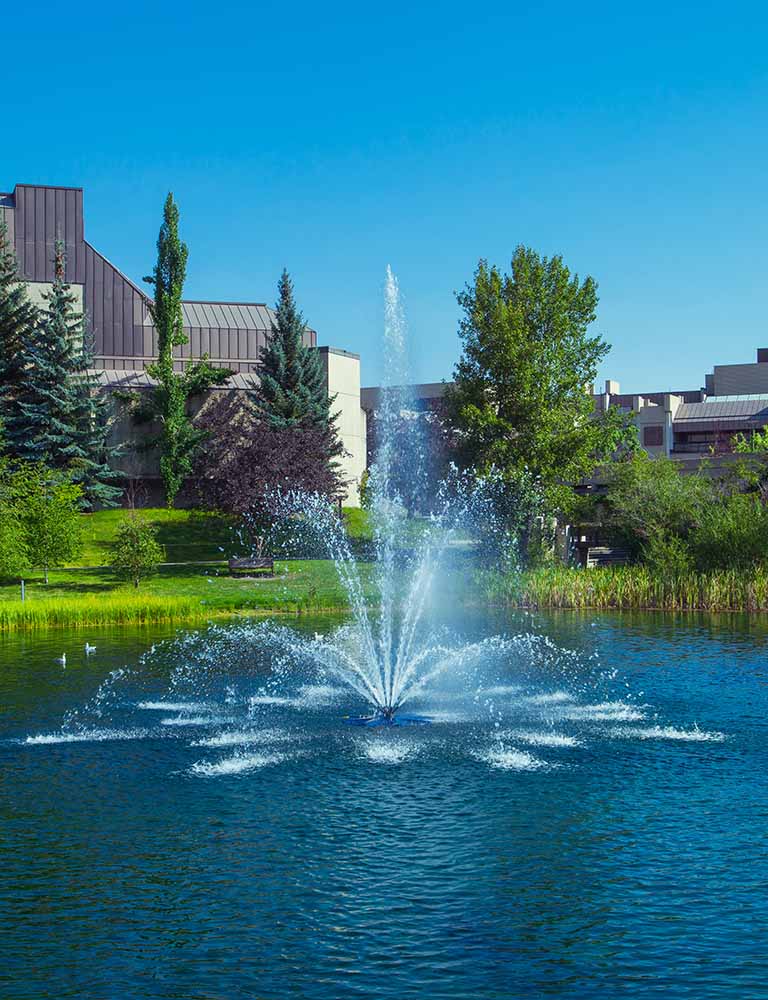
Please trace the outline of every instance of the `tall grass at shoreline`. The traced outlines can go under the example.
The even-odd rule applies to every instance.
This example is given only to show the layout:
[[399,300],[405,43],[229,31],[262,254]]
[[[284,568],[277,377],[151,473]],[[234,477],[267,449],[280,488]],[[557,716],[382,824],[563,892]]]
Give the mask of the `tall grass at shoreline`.
[[[135,593],[121,590],[96,594],[28,594],[28,600],[0,599],[0,633],[51,628],[85,628],[102,625],[197,623],[221,616],[264,614],[344,613],[348,609],[342,589],[325,580],[325,567],[305,563],[298,574],[245,587],[227,580],[187,579],[190,593]],[[584,570],[554,567],[507,575],[486,572],[473,575],[469,569],[456,570],[456,601],[494,606],[561,609],[767,612],[768,608],[768,572],[759,569],[749,573],[730,571],[662,577],[641,566]],[[367,601],[374,606],[377,599],[375,592],[367,589]],[[170,578],[167,583],[180,587],[185,581]]]
[[0,603],[0,631],[32,630],[54,627],[82,628],[102,625],[125,624],[151,624],[201,620],[210,616],[211,612],[198,599],[181,597],[161,597],[150,595],[114,595],[53,598],[48,600],[6,601]]
[[768,611],[768,572],[760,568],[749,572],[731,570],[666,576],[653,573],[643,566],[619,566],[586,570],[563,567],[554,567],[530,571],[519,575],[485,580],[490,601],[531,608],[651,610]]

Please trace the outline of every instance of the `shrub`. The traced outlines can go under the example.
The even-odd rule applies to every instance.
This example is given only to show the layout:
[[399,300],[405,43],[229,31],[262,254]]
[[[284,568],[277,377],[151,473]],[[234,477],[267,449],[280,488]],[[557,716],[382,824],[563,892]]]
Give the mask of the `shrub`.
[[708,508],[703,512],[700,525],[691,533],[690,543],[699,568],[705,571],[715,569],[748,569],[768,563],[768,509],[757,494],[735,494]]
[[699,525],[704,514],[715,498],[711,481],[701,473],[682,475],[677,464],[667,457],[650,458],[646,453],[642,452],[630,460],[615,463],[612,467],[607,497],[608,511],[608,524],[635,554],[641,554],[651,541],[674,536],[685,538]]
[[111,565],[119,577],[131,580],[137,589],[141,579],[156,571],[158,564],[164,560],[165,554],[163,547],[158,543],[156,529],[142,517],[134,512],[127,516],[118,529],[112,547]]
[[663,578],[670,578],[681,577],[694,572],[694,560],[688,544],[681,538],[675,535],[658,534],[649,539],[643,549],[642,557],[645,564],[651,572]]

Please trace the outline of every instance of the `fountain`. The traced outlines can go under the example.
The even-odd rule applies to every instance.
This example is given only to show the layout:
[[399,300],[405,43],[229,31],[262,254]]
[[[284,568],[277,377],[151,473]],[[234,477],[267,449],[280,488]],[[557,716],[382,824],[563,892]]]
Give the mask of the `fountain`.
[[[366,493],[372,531],[372,559],[358,560],[337,509],[322,495],[288,491],[277,497],[280,522],[322,543],[346,592],[349,611],[343,623],[321,635],[269,621],[210,626],[205,630],[182,633],[142,655],[138,670],[113,670],[90,701],[66,715],[61,733],[39,733],[29,738],[33,744],[165,736],[214,727],[218,732],[189,746],[237,749],[233,757],[193,764],[194,774],[231,774],[288,758],[278,753],[248,753],[247,747],[307,741],[309,732],[340,723],[363,729],[431,728],[429,722],[450,722],[469,739],[469,754],[495,767],[532,771],[550,764],[520,748],[520,744],[559,750],[585,746],[586,738],[552,729],[561,724],[571,728],[644,722],[648,706],[626,701],[628,684],[617,698],[616,671],[602,671],[598,656],[566,648],[531,630],[514,635],[488,634],[467,638],[456,633],[448,601],[435,601],[436,583],[472,571],[466,555],[481,527],[486,533],[495,523],[494,480],[455,473],[436,485],[429,476],[423,420],[409,395],[405,327],[396,278],[388,268],[385,293],[385,376],[375,427],[377,447]],[[702,734],[657,725],[655,729],[616,728],[615,737],[702,739]],[[399,761],[405,745],[394,737],[368,747],[377,760]],[[171,675],[166,690],[146,694],[157,664]],[[505,543],[503,527],[496,525],[498,546]],[[127,706],[130,715],[126,725],[119,723]],[[435,747],[443,739],[433,732]],[[129,699],[125,692],[139,684]]]
[[[349,724],[365,726],[415,725],[429,723],[429,717],[402,713],[403,707],[446,670],[460,663],[463,667],[504,643],[498,638],[470,644],[448,643],[429,629],[427,621],[432,586],[456,541],[480,515],[486,522],[493,516],[487,483],[455,474],[449,483],[429,483],[423,425],[409,387],[405,322],[396,278],[388,266],[385,285],[384,378],[375,420],[376,452],[367,487],[367,505],[373,532],[373,575],[379,600],[374,610],[366,602],[358,564],[337,510],[323,497],[293,491],[281,497],[281,505],[286,515],[302,512],[302,523],[324,544],[348,596],[352,622],[332,636],[304,645],[304,651],[326,677],[332,677],[357,692],[371,707],[372,715],[347,718]],[[280,630],[272,634],[277,641],[297,641]]]

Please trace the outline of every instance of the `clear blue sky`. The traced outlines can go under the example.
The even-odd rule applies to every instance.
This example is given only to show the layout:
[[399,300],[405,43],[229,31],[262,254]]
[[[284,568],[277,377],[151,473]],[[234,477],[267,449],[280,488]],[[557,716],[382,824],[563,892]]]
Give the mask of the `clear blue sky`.
[[480,255],[505,266],[518,242],[563,255],[571,268],[599,280],[601,299],[598,328],[614,348],[600,375],[618,378],[626,391],[700,385],[712,364],[752,360],[756,346],[768,346],[765,275],[768,247],[768,11],[764,4],[520,4],[503,3],[273,4],[107,4],[87,0],[67,9],[46,2],[17,10],[4,26],[1,191],[21,182],[84,186],[87,238],[135,280],[150,269],[164,194],[171,188],[179,201],[190,258],[187,297],[272,301],[281,267],[292,271],[301,307],[323,342],[362,353],[364,383],[379,379],[384,266],[389,262],[400,278],[412,335],[414,377],[426,381],[449,377],[459,349],[454,291],[468,280]]

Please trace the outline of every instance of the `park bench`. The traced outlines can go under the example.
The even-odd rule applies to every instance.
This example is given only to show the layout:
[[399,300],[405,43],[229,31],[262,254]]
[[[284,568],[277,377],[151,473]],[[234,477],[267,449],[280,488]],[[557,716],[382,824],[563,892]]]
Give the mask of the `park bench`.
[[246,557],[242,558],[233,558],[228,560],[228,564],[230,575],[235,576],[249,576],[253,575],[268,576],[274,576],[274,559],[269,557]]
[[606,546],[596,546],[588,548],[586,558],[586,567],[589,568],[626,564],[628,561],[628,552],[624,549],[616,547]]

